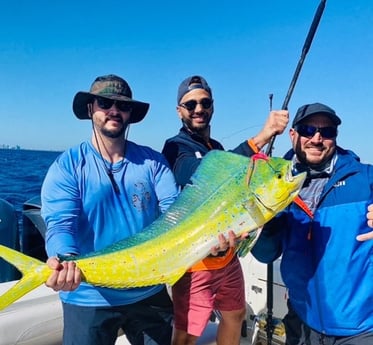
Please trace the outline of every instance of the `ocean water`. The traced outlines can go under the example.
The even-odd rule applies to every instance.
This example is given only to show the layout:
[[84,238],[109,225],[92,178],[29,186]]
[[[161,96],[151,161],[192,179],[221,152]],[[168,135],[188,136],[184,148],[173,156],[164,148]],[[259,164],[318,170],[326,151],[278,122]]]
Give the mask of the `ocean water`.
[[[60,153],[47,151],[20,150],[0,149],[0,199],[4,199],[12,205],[15,211],[16,215],[6,207],[4,203],[1,203],[0,225],[0,243],[17,250],[20,250],[26,254],[42,260],[46,260],[46,255],[44,247],[44,241],[39,232],[22,212],[26,202],[36,197],[40,197],[41,186],[48,169],[51,164]],[[11,265],[0,258],[0,282],[4,282],[19,279],[21,274]]]
[[26,201],[36,196],[40,195],[41,185],[49,167],[60,153],[61,152],[45,151],[5,149],[0,149],[0,198],[6,200],[14,206],[19,216],[22,211],[23,205]]

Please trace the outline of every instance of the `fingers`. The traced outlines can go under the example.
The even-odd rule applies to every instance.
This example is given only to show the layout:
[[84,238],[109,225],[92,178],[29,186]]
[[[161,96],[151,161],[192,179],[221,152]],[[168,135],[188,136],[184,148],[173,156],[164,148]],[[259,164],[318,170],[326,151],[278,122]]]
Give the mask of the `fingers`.
[[237,237],[233,231],[231,229],[228,234],[228,243],[229,247],[235,247],[237,243]]
[[[360,235],[359,235],[355,238],[359,241],[363,241],[372,240],[373,238],[373,231],[371,231],[371,232]],[[370,224],[373,221],[369,221]]]
[[62,269],[62,266],[58,258],[54,257],[49,257],[47,261],[47,265],[53,270],[58,270]]
[[81,272],[74,261],[68,261],[56,264],[55,260],[59,261],[55,257],[54,259],[50,258],[47,263],[53,270],[52,274],[49,277],[45,284],[49,287],[56,291],[71,291],[76,289],[79,285],[81,281]]
[[286,110],[275,110],[277,111],[272,111],[270,112],[268,124],[269,130],[272,130],[272,135],[278,134],[282,134],[286,128],[288,124],[289,120],[289,112]]
[[274,135],[282,134],[286,128],[289,122],[289,112],[286,110],[275,110],[271,111],[261,131],[257,135],[253,137],[255,143],[259,150],[263,148],[270,140]]
[[237,243],[237,237],[234,232],[231,229],[228,233],[228,238],[226,238],[223,234],[219,234],[218,239],[219,239],[219,243],[218,245],[211,248],[210,253],[212,255],[217,256],[219,252],[223,252],[227,251],[230,247],[235,247]]
[[368,226],[372,227],[373,229],[373,204],[370,204],[368,207],[368,211],[366,217],[368,221],[367,222]]
[[[367,225],[371,228],[373,228],[373,204],[370,204],[367,209],[368,211],[366,215],[367,221]],[[359,235],[355,238],[359,241],[373,240],[373,231],[367,233]]]

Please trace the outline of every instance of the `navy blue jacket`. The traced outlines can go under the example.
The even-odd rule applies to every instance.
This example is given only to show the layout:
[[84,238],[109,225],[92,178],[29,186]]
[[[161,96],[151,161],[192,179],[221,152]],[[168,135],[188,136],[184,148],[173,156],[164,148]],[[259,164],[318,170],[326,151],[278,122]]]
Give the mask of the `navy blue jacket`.
[[331,336],[349,336],[367,332],[373,332],[373,240],[362,242],[356,241],[356,236],[373,230],[367,226],[367,206],[373,202],[373,166],[361,163],[353,153],[337,147],[338,158],[331,177],[325,186],[312,219],[294,203],[265,226],[252,252],[258,260],[267,263],[281,257],[281,272],[283,280],[289,291],[289,299],[298,316],[311,328]]
[[[210,149],[224,150],[223,146],[217,141],[211,138],[209,142],[211,146],[210,148],[203,138],[196,134],[192,134],[186,128],[182,127],[177,135],[166,140],[162,152],[170,164],[175,176],[176,181],[180,186],[184,187],[187,183],[191,183],[190,178],[197,168],[198,167],[203,156],[207,154]],[[246,141],[231,151],[249,157],[255,154]]]

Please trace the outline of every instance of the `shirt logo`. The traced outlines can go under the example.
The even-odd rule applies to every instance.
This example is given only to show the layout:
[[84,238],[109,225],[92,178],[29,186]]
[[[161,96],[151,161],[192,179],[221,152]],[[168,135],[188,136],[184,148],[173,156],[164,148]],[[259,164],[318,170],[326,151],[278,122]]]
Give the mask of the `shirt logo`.
[[146,183],[138,182],[134,184],[135,193],[132,196],[132,203],[135,208],[139,211],[142,211],[147,209],[149,205],[151,198],[151,194],[147,189]]
[[346,185],[346,181],[344,179],[343,181],[339,181],[333,185],[335,186],[333,187],[338,187],[345,186]]
[[198,150],[197,152],[196,150],[195,155],[197,159],[202,159],[202,156],[200,152]]

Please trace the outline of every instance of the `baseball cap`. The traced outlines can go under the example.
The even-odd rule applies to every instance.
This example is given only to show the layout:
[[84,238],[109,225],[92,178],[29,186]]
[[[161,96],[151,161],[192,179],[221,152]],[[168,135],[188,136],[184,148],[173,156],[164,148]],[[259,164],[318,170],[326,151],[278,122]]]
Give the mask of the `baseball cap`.
[[197,75],[189,77],[182,81],[178,89],[177,99],[177,103],[179,104],[184,95],[190,91],[196,89],[203,89],[207,91],[210,95],[211,98],[212,96],[212,92],[207,82],[203,77]]
[[320,114],[326,116],[337,126],[341,124],[341,120],[333,109],[321,103],[313,103],[311,104],[307,104],[300,107],[297,111],[295,117],[293,121],[292,126],[293,127],[305,119],[312,115]]

